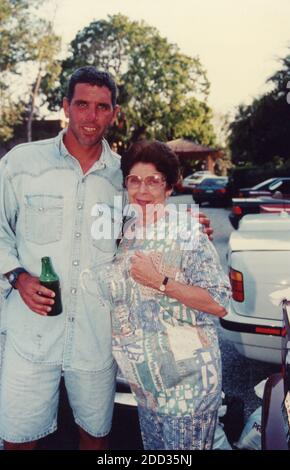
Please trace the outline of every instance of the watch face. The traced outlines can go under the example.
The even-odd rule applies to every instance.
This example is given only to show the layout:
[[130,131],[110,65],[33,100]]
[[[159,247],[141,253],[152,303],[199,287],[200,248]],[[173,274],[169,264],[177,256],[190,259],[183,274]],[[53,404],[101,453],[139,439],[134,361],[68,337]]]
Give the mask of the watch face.
[[166,287],[164,284],[162,284],[159,289],[161,292],[164,292]]
[[26,272],[28,272],[23,268],[17,268],[11,272],[8,277],[8,280],[12,287],[15,288],[15,285],[20,274]]

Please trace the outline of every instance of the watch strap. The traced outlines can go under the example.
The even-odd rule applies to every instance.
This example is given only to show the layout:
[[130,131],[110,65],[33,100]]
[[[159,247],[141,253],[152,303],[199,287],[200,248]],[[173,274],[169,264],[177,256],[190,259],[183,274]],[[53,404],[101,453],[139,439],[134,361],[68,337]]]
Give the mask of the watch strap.
[[24,268],[20,267],[15,269],[9,273],[8,280],[11,286],[15,289],[16,289],[15,285],[20,274],[25,273],[29,273]]

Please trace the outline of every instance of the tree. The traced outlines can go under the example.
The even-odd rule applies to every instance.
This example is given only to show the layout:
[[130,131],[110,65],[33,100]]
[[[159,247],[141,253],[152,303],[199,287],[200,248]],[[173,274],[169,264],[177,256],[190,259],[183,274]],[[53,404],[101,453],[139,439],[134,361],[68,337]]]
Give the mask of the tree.
[[282,68],[269,78],[268,81],[269,82],[274,84],[274,87],[276,96],[285,96],[285,91],[288,87],[289,90],[290,72],[290,55],[285,56],[287,57],[281,59],[280,62],[281,62]]
[[199,58],[191,58],[181,53],[176,45],[170,43],[154,28],[142,22],[130,21],[126,16],[119,14],[111,16],[106,20],[95,21],[78,33],[70,45],[70,52],[68,58],[62,62],[62,69],[59,86],[50,92],[49,97],[51,109],[58,109],[65,91],[65,86],[70,75],[78,67],[89,64],[112,73],[117,82],[119,90],[119,100],[123,113],[113,130],[114,138],[126,139],[135,140],[144,134],[165,140],[181,136],[192,138],[201,143],[214,144],[214,132],[210,123],[211,112],[206,102],[209,91],[209,83]]
[[27,26],[29,5],[29,1],[25,0],[0,0],[0,49],[1,51],[0,60],[0,137],[4,142],[13,136],[13,125],[19,123],[24,109],[21,103],[14,104],[9,92],[10,74],[16,73],[18,62],[25,60],[26,54],[26,47],[29,36],[29,30]]
[[252,163],[260,165],[271,164],[274,166],[278,162],[290,160],[290,106],[287,100],[287,95],[289,88],[287,90],[287,84],[290,78],[290,56],[282,60],[283,68],[273,75],[268,81],[274,85],[273,90],[255,99],[249,106],[241,105],[238,110],[234,120],[230,125],[229,145],[231,150],[233,163]]
[[47,91],[57,79],[61,69],[59,61],[57,61],[56,56],[60,48],[60,38],[53,33],[52,24],[41,19],[34,30],[33,37],[29,45],[30,51],[30,62],[36,64],[37,68],[36,76],[31,85],[29,100],[27,107],[27,140],[32,141],[32,122],[34,117],[37,99],[42,91]]
[[[42,4],[44,0],[0,0],[0,47],[1,51],[0,60],[0,136],[3,141],[10,139],[13,135],[13,127],[27,118],[27,128],[28,140],[31,140],[31,125],[35,112],[37,98],[42,91],[46,91],[48,86],[57,79],[60,67],[55,58],[60,46],[60,39],[53,33],[51,23],[46,20],[39,19],[35,14],[35,8]],[[30,84],[26,84],[22,78],[23,72],[23,64],[30,65],[29,76],[33,76],[35,70],[35,76]],[[21,77],[21,96],[15,92],[15,77]],[[29,102],[23,96],[28,96]]]
[[21,104],[12,103],[6,90],[0,89],[0,140],[4,142],[12,138],[13,136],[13,126],[20,123],[22,119],[23,108]]
[[0,59],[0,73],[10,71],[14,71],[19,62],[23,61],[26,57],[27,45],[31,32],[29,26],[30,7],[37,2],[34,0],[0,0],[0,48],[1,52]]

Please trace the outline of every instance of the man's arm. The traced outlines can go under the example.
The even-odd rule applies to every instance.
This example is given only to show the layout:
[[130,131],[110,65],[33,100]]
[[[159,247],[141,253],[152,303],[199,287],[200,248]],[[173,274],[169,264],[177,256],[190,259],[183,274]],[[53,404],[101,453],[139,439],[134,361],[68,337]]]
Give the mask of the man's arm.
[[11,179],[7,167],[7,159],[5,156],[0,163],[0,272],[2,275],[2,279],[4,273],[9,272],[16,268],[19,264],[18,253],[16,245],[16,238],[15,234],[17,217],[17,208],[18,206],[16,197],[12,185]]
[[[0,163],[0,271],[3,282],[4,279],[8,280],[11,273],[20,267],[16,239],[16,228],[18,208],[18,204],[17,200],[7,166],[7,158],[4,157]],[[48,305],[52,305],[54,293],[48,289],[40,285],[38,278],[32,276],[26,272],[19,275],[14,287],[18,289],[23,300],[29,308],[37,313],[44,315],[48,313]],[[6,282],[4,287],[8,288],[9,284]],[[43,296],[50,296],[48,298]]]

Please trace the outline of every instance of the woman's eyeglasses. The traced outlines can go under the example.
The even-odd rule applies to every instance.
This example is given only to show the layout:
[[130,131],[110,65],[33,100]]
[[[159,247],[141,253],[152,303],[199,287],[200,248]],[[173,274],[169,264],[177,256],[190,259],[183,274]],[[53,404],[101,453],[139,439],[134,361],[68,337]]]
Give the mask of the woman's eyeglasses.
[[131,174],[126,177],[125,181],[125,185],[127,189],[139,189],[139,186],[140,188],[142,182],[144,182],[145,186],[150,190],[158,189],[165,184],[165,180],[164,176],[158,175],[149,175],[144,178],[141,177],[137,175]]

